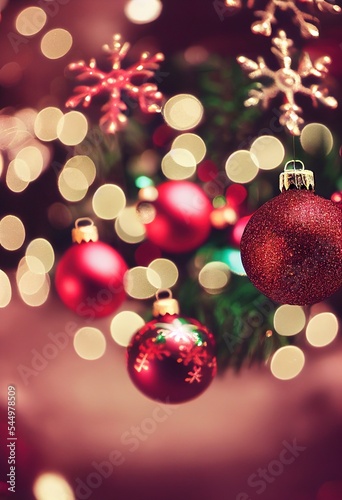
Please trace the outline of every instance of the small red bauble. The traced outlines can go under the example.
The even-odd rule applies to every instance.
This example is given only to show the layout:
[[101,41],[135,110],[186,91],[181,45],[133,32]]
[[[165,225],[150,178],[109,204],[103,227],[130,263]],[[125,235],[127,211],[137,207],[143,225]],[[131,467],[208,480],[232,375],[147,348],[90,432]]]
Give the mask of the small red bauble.
[[213,335],[209,332],[207,328],[194,319],[184,318],[178,314],[178,303],[173,299],[159,299],[154,304],[154,319],[148,323],[136,333],[127,349],[127,362],[129,375],[135,386],[147,397],[165,403],[180,403],[188,401],[200,395],[210,385],[216,372],[215,344]]
[[[73,233],[74,243],[61,258],[56,269],[55,282],[56,289],[64,304],[79,315],[87,319],[92,319],[112,314],[122,303],[126,296],[123,284],[124,275],[127,270],[127,266],[124,260],[117,251],[107,244],[97,240],[97,232],[95,232],[95,241],[90,241],[88,226],[76,226],[77,233]],[[90,232],[94,232],[95,226],[91,225]]]
[[[241,240],[241,257],[247,275],[256,288],[276,302],[289,304],[306,305],[322,301],[339,289],[342,284],[342,211],[332,201],[322,198],[300,184],[301,189],[297,189],[290,180],[289,184],[290,188],[266,203],[255,212],[247,224]],[[299,171],[296,175],[303,181],[307,171]]]
[[168,181],[157,186],[158,198],[151,202],[155,211],[155,215],[152,221],[145,225],[147,237],[150,241],[158,246],[163,250],[173,253],[181,253],[191,251],[197,248],[206,240],[209,235],[211,228],[210,214],[212,210],[212,206],[208,198],[204,192],[197,184],[187,181]]

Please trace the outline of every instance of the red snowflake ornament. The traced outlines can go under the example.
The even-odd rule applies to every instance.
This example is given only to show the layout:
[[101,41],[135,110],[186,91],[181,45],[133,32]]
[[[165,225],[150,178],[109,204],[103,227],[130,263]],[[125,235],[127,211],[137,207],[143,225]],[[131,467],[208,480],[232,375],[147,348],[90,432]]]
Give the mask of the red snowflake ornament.
[[[89,65],[82,60],[68,65],[68,70],[76,75],[75,79],[80,82],[92,79],[93,84],[75,86],[74,95],[65,102],[67,107],[76,108],[80,103],[84,107],[89,107],[94,96],[101,94],[108,94],[107,102],[100,108],[103,113],[99,123],[105,133],[115,134],[117,130],[122,129],[127,123],[127,117],[125,113],[130,105],[138,105],[143,112],[152,113],[160,112],[162,103],[163,97],[156,84],[147,81],[159,70],[159,63],[164,60],[164,56],[161,52],[152,56],[147,52],[142,53],[138,62],[124,69],[120,66],[130,47],[130,43],[122,42],[121,35],[117,34],[113,36],[112,47],[107,44],[103,46],[103,51],[108,54],[112,64],[112,69],[108,72],[99,69],[95,59],[91,59]],[[135,80],[143,82],[138,85]]]

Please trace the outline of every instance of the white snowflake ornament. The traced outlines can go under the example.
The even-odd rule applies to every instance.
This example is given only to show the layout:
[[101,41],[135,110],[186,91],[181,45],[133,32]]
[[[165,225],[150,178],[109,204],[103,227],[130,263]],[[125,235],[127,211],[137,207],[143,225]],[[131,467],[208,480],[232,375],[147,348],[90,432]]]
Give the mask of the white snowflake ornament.
[[286,101],[280,108],[282,112],[279,119],[281,125],[285,126],[293,135],[300,135],[300,127],[304,124],[304,120],[300,115],[303,109],[297,105],[295,101],[295,94],[300,93],[310,96],[314,106],[317,106],[318,101],[327,106],[332,108],[336,108],[338,104],[335,98],[328,95],[328,90],[317,84],[313,84],[308,87],[304,84],[303,80],[309,76],[314,76],[320,79],[324,79],[327,73],[331,60],[329,56],[323,56],[313,61],[307,53],[303,54],[299,62],[297,70],[292,69],[292,60],[289,49],[293,46],[293,41],[287,38],[285,31],[279,31],[278,36],[272,39],[273,46],[271,50],[276,56],[282,68],[275,71],[268,67],[263,57],[259,56],[256,62],[240,55],[237,60],[241,67],[248,72],[248,76],[252,79],[267,77],[271,79],[272,83],[268,86],[258,82],[258,87],[249,91],[249,97],[245,102],[245,106],[253,106],[261,103],[263,108],[267,107],[270,100],[276,97],[279,93],[283,93]]

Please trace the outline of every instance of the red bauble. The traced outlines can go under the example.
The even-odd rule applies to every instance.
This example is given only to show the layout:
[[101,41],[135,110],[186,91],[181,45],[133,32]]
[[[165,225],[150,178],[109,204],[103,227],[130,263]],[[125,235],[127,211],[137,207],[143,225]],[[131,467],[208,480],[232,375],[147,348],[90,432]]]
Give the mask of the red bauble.
[[161,315],[149,322],[135,334],[127,350],[127,361],[129,374],[134,384],[143,394],[152,399],[165,403],[180,403],[188,401],[200,395],[210,384],[216,372],[215,342],[212,334],[196,320],[182,317],[177,314],[166,313]]
[[256,288],[273,300],[280,303],[303,305],[312,304],[323,300],[335,292],[342,284],[342,211],[331,201],[316,195],[313,191],[292,189],[284,192],[266,203],[256,211],[248,222],[241,240],[241,257],[247,275]]
[[63,256],[59,262],[56,270],[55,283],[57,291],[64,304],[81,316],[87,319],[92,319],[112,314],[122,303],[126,297],[123,285],[123,280],[127,267],[125,262],[118,252],[109,245],[99,241],[90,241],[88,242],[74,243]]
[[194,183],[187,181],[167,181],[156,188],[158,192],[158,196],[156,200],[152,202],[155,210],[155,216],[153,220],[145,226],[148,239],[163,250],[173,253],[181,253],[191,251],[200,246],[208,238],[211,228],[210,215],[212,206],[208,198],[202,189]]

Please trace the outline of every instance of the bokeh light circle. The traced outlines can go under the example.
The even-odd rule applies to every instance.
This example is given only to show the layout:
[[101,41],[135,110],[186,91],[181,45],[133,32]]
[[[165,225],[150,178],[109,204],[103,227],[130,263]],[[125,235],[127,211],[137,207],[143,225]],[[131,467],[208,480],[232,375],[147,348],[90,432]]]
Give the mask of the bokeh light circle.
[[175,138],[172,144],[172,149],[178,148],[188,150],[194,157],[197,164],[202,161],[206,154],[206,145],[201,137],[195,134],[191,133],[184,133]]
[[228,158],[225,165],[225,169],[228,177],[232,182],[242,183],[247,183],[251,181],[255,178],[259,171],[258,167],[253,160],[250,152],[246,150],[240,150],[231,154]]
[[285,155],[285,150],[283,145],[280,140],[273,136],[265,135],[257,138],[252,144],[250,150],[253,162],[262,170],[269,170],[273,169],[277,167],[283,162]]
[[152,297],[161,287],[161,279],[158,273],[152,269],[141,266],[137,266],[128,270],[125,275],[124,280],[124,287],[127,294],[133,298],[139,299],[143,299]]
[[57,59],[63,57],[71,49],[73,41],[72,37],[69,31],[61,28],[57,28],[49,31],[44,35],[41,41],[41,50],[44,56],[49,59]]
[[201,122],[203,115],[203,107],[200,101],[194,96],[190,94],[179,94],[170,98],[165,104],[162,109],[162,113],[165,121],[169,126],[177,130],[188,130],[197,126]]
[[278,334],[285,336],[290,336],[298,334],[305,327],[306,319],[305,313],[302,307],[297,305],[281,305],[276,311],[273,319],[274,327]]
[[303,351],[298,347],[291,345],[279,348],[274,354],[272,358],[270,368],[273,375],[277,378],[281,380],[289,380],[294,378],[299,375],[303,368],[305,363],[305,357]]
[[113,317],[110,325],[110,329],[111,335],[115,342],[121,346],[127,347],[132,337],[138,330],[144,326],[145,322],[143,318],[135,312],[131,311],[122,311]]
[[19,249],[23,244],[25,239],[26,233],[25,228],[21,220],[17,217],[13,215],[7,215],[0,220],[0,244],[7,250],[14,251]]
[[82,359],[89,360],[96,360],[100,358],[104,355],[106,348],[106,340],[103,334],[99,329],[92,327],[81,327],[77,332],[76,332],[73,343],[75,351]]
[[125,207],[126,203],[126,197],[124,191],[118,186],[114,184],[104,184],[98,188],[94,194],[92,200],[92,206],[95,213],[98,217],[106,220],[110,220],[116,218]]
[[312,346],[317,347],[322,347],[326,346],[332,342],[336,337],[338,333],[339,327],[338,320],[334,313],[328,312],[322,312],[312,317],[308,323],[306,330],[306,336],[307,340]]
[[333,137],[331,132],[328,127],[322,124],[318,123],[310,123],[305,126],[302,131],[300,137],[300,141],[303,148],[306,152],[312,155],[328,155],[331,151],[333,147]]

